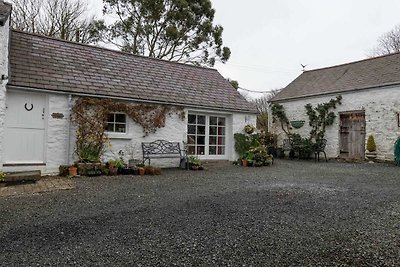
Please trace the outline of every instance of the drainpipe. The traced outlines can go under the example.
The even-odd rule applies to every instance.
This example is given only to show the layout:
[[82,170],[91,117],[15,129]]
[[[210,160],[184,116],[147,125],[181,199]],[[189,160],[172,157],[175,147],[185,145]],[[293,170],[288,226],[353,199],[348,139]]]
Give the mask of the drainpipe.
[[67,165],[70,165],[70,150],[71,144],[70,146],[71,140],[71,130],[72,106],[72,96],[70,93],[68,96],[68,109],[69,113],[68,124],[68,135],[67,152]]

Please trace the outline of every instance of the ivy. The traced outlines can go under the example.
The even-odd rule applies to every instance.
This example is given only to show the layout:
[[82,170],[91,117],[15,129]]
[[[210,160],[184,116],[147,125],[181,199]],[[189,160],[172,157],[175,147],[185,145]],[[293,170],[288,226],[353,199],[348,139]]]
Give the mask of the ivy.
[[144,137],[160,128],[165,127],[166,116],[175,113],[179,115],[182,120],[186,119],[183,108],[174,106],[153,104],[141,104],[122,102],[117,102],[109,99],[87,98],[78,98],[75,102],[72,111],[71,117],[72,121],[76,126],[76,152],[81,162],[94,162],[98,161],[104,149],[104,145],[108,140],[105,130],[107,125],[108,114],[112,112],[123,112],[135,122],[143,127]]
[[341,105],[342,96],[340,95],[335,98],[326,103],[318,104],[315,108],[310,104],[305,105],[306,113],[309,118],[309,124],[311,127],[310,135],[310,139],[314,139],[317,143],[324,138],[327,126],[332,125],[336,116],[334,112],[329,110],[336,108],[336,105]]

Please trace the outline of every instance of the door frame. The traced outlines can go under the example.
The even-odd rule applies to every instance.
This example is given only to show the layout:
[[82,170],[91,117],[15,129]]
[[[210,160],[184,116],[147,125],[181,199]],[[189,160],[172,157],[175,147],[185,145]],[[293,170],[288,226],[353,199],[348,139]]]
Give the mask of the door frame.
[[[1,161],[3,166],[42,166],[46,165],[47,161],[47,152],[48,130],[49,107],[49,95],[45,93],[42,93],[29,90],[22,90],[8,89],[6,92],[4,105],[5,109],[4,116],[4,132],[8,127],[6,118],[7,114],[7,103],[8,103],[7,99],[9,94],[29,94],[44,97],[45,104],[44,105],[45,110],[44,115],[44,123],[43,158],[43,162],[22,163],[8,162],[4,162],[4,145],[2,151],[2,157]],[[3,134],[2,141],[4,144],[5,140],[5,134]]]
[[[346,111],[338,112],[339,116],[338,138],[339,142],[338,143],[338,152],[339,158],[347,159],[351,159],[352,158],[347,155],[343,155],[345,154],[341,153],[341,115],[361,114],[364,116],[364,128],[366,129],[366,121],[365,110],[349,110],[351,111]],[[364,136],[363,145],[363,149],[365,155],[365,143],[366,141]],[[366,131],[365,132],[365,137],[366,135]]]
[[[229,154],[227,148],[228,150],[228,143],[230,136],[227,135],[232,131],[228,131],[228,127],[230,127],[230,123],[229,118],[230,114],[219,112],[213,112],[199,111],[191,109],[190,108],[187,112],[187,116],[186,123],[185,128],[186,126],[185,133],[185,142],[187,141],[188,131],[187,132],[188,122],[188,114],[195,115],[206,116],[206,121],[205,128],[206,126],[205,139],[205,154],[203,155],[194,155],[197,157],[201,160],[229,160]],[[223,117],[225,118],[225,154],[223,155],[208,155],[209,151],[209,118],[210,116]]]

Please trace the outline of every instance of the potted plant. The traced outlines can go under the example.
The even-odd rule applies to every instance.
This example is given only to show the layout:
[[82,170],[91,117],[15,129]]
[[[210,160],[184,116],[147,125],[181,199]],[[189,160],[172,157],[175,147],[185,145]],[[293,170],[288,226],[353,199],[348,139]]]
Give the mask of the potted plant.
[[6,173],[5,173],[1,171],[0,172],[0,187],[4,187],[6,185],[5,183]]
[[145,173],[145,164],[143,163],[141,163],[137,165],[138,173],[140,175],[144,175]]
[[249,124],[244,127],[244,131],[248,134],[251,134],[255,132],[256,128],[252,125]]
[[254,153],[253,153],[249,151],[246,156],[247,164],[248,167],[252,167],[254,162]]
[[367,145],[366,158],[371,161],[375,160],[377,156],[376,149],[376,144],[373,135],[369,135],[367,142]]
[[248,158],[247,160],[248,154],[248,152],[246,152],[242,154],[240,158],[241,160],[241,164],[243,167],[247,167],[248,163]]
[[109,175],[116,175],[118,174],[118,170],[124,168],[125,166],[124,162],[120,159],[114,159],[116,160],[111,160],[108,162],[109,170]]
[[201,167],[201,162],[198,158],[194,156],[190,156],[189,159],[189,165],[190,169],[195,170],[204,169],[202,168]]
[[71,165],[68,169],[69,176],[73,177],[77,176],[77,167],[75,165]]

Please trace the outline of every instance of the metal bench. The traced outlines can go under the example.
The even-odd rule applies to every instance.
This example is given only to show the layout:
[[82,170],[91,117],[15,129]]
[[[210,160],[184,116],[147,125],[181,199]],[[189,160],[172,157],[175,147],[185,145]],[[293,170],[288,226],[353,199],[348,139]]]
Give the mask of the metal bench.
[[151,159],[170,158],[180,158],[180,167],[185,166],[187,159],[185,149],[181,149],[180,142],[170,142],[166,140],[157,140],[152,142],[142,142],[143,160],[144,164],[147,160],[150,166]]

